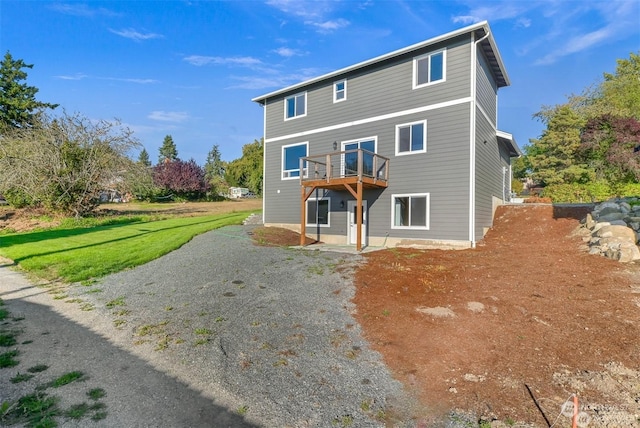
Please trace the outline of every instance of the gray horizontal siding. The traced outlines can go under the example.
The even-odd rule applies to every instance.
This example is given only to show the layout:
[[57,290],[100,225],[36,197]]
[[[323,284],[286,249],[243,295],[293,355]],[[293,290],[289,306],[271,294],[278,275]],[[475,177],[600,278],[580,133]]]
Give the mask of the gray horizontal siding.
[[477,56],[478,60],[476,72],[477,83],[476,87],[477,95],[477,102],[487,114],[495,126],[497,123],[497,86],[492,76],[488,65],[481,50],[480,49]]
[[483,228],[492,226],[493,210],[492,197],[503,199],[503,173],[502,168],[504,164],[502,158],[497,140],[495,128],[478,111],[476,122],[476,175],[475,202],[476,206],[475,229],[475,234],[478,239],[483,236]]
[[[409,56],[396,58],[391,62],[379,64],[375,68],[360,70],[355,74],[344,76],[347,80],[347,100],[333,104],[333,80],[319,83],[307,88],[307,116],[284,121],[284,97],[267,101],[266,108],[266,135],[267,139],[361,119],[392,113],[418,107],[454,100],[471,96],[470,81],[470,36],[462,36],[456,39]],[[447,51],[446,70],[446,81],[418,89],[412,89],[413,77],[413,57],[446,47]]]
[[[281,180],[281,149],[283,145],[309,140],[310,155],[331,152],[333,141],[342,141],[375,136],[377,140],[377,153],[390,158],[389,188],[383,190],[365,190],[365,197],[369,204],[369,236],[426,239],[468,239],[469,165],[469,147],[470,107],[467,103],[408,116],[345,128],[338,131],[319,133],[302,138],[266,143],[265,148],[265,221],[269,223],[300,223],[300,180]],[[430,231],[391,229],[391,194],[430,193]],[[395,157],[395,127],[399,124],[427,119],[427,153]],[[331,192],[331,227],[322,229],[323,233],[346,235],[346,201],[353,199],[350,193],[345,192]],[[339,206],[340,200],[345,200],[344,209]]]

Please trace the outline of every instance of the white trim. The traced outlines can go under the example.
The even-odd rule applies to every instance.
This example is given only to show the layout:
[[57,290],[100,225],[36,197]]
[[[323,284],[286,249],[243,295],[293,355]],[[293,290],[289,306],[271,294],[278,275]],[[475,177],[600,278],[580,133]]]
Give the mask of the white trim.
[[475,53],[477,48],[472,32],[470,47],[471,51],[470,56],[471,65],[470,70],[470,86],[472,102],[470,102],[470,118],[469,141],[469,201],[468,238],[472,248],[474,247],[475,235],[475,175],[474,171],[475,165],[475,142],[476,94],[476,57]]
[[[330,228],[331,210],[331,197],[310,197],[305,201],[306,205],[306,219],[305,217],[306,226],[311,227]],[[317,224],[317,219],[318,209],[316,205],[316,223],[308,223],[308,218],[309,210],[308,203],[311,201],[317,202],[320,201],[327,201],[328,205],[327,216],[327,224]]]
[[[306,152],[305,157],[309,155],[309,142],[307,141],[305,142],[299,142],[286,145],[283,145],[281,149],[281,180],[299,180],[303,174],[306,176],[307,170],[300,171],[298,167],[298,169],[285,170],[285,149],[290,147],[306,145]],[[285,176],[285,172],[292,172],[295,171],[299,171],[299,175],[295,176]]]
[[[346,101],[347,97],[347,79],[342,79],[337,81],[333,82],[333,102],[336,103]],[[337,99],[338,90],[336,85],[340,83],[344,83],[344,88],[341,92],[345,93],[344,94],[343,98],[339,99]]]
[[[303,91],[305,92],[300,92],[289,96],[284,98],[284,120],[287,121],[307,116],[307,91]],[[297,98],[302,95],[304,95],[304,113],[299,115],[295,115],[295,111],[297,111]],[[287,116],[288,111],[287,106],[287,101],[293,98],[294,100],[294,115],[290,117]]]
[[[266,113],[267,107],[265,104],[263,107],[263,141],[263,171],[267,170],[266,169],[266,157],[264,154],[264,149],[266,137],[266,121],[267,115]],[[266,199],[266,181],[265,176],[263,173],[262,186],[262,221],[265,225]]]
[[341,129],[349,127],[361,125],[388,119],[391,119],[413,114],[420,113],[437,109],[449,107],[471,102],[473,101],[472,96],[435,104],[387,114],[372,117],[344,123],[323,127],[286,135],[266,139],[265,144],[268,142],[275,142],[295,138],[305,137],[313,134]]
[[[425,119],[423,120],[406,123],[396,125],[395,130],[395,156],[401,156],[410,155],[427,152],[427,120]],[[399,151],[400,135],[399,137],[400,128],[411,127],[417,124],[423,124],[423,148],[420,150],[411,150],[411,148],[407,151]],[[410,144],[411,146],[412,141],[411,139]]]
[[[391,194],[391,229],[420,230],[430,230],[430,193],[418,193],[396,194]],[[399,197],[407,197],[411,199],[413,197],[425,197],[426,199],[425,216],[426,226],[395,226],[395,199]],[[409,217],[411,212],[410,209],[410,201],[409,204]]]
[[374,143],[374,153],[377,153],[377,136],[372,136],[370,137],[353,139],[342,141],[341,142],[341,150],[345,152],[345,146],[348,144],[359,143],[367,141],[373,141]]
[[[446,48],[445,48],[422,55],[413,58],[413,84],[412,88],[415,89],[422,88],[428,86],[434,85],[439,83],[446,82],[446,62],[447,52]],[[442,78],[438,80],[432,81],[430,76],[431,72],[431,57],[440,53],[442,53]],[[420,84],[417,82],[418,78],[418,62],[426,58],[428,59],[429,65],[429,71],[428,82]]]

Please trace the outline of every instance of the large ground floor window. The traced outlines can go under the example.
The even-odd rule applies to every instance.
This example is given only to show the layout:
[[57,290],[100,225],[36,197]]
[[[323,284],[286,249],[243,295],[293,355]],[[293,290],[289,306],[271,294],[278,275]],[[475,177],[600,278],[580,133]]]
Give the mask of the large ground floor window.
[[429,192],[422,194],[414,194],[392,195],[392,228],[397,229],[429,229]]
[[306,222],[307,226],[324,226],[329,227],[330,225],[329,216],[330,198],[324,198],[322,199],[311,199],[307,200],[307,205],[306,209],[307,215]]

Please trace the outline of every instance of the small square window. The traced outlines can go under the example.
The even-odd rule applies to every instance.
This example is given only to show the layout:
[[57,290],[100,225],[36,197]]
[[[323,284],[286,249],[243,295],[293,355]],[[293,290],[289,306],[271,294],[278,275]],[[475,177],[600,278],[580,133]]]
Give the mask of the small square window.
[[445,80],[446,55],[446,51],[442,50],[434,53],[415,58],[414,61],[414,80],[413,85],[414,89],[417,88],[435,83]]
[[285,119],[290,119],[298,117],[306,116],[306,92],[301,94],[297,94],[286,98],[285,101]]
[[347,94],[347,84],[346,80],[342,80],[334,83],[334,103],[346,100]]
[[399,125],[396,126],[396,155],[402,155],[416,153],[426,153],[426,120],[423,121]]

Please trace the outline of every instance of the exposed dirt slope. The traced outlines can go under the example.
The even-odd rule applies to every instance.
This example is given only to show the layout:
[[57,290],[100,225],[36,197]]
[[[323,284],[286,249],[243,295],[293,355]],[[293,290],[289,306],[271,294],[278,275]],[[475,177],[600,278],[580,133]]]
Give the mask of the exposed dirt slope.
[[[640,426],[640,343],[640,270],[638,265],[625,265],[586,253],[580,249],[582,241],[572,234],[586,210],[524,205],[500,208],[496,215],[495,225],[475,249],[455,251],[392,249],[366,254],[367,263],[357,271],[356,315],[372,345],[384,355],[385,361],[399,379],[419,396],[435,415],[457,408],[472,411],[485,420],[521,421],[546,427],[557,418],[563,404],[573,392],[577,394],[590,426]],[[558,426],[569,426],[568,418]]]

